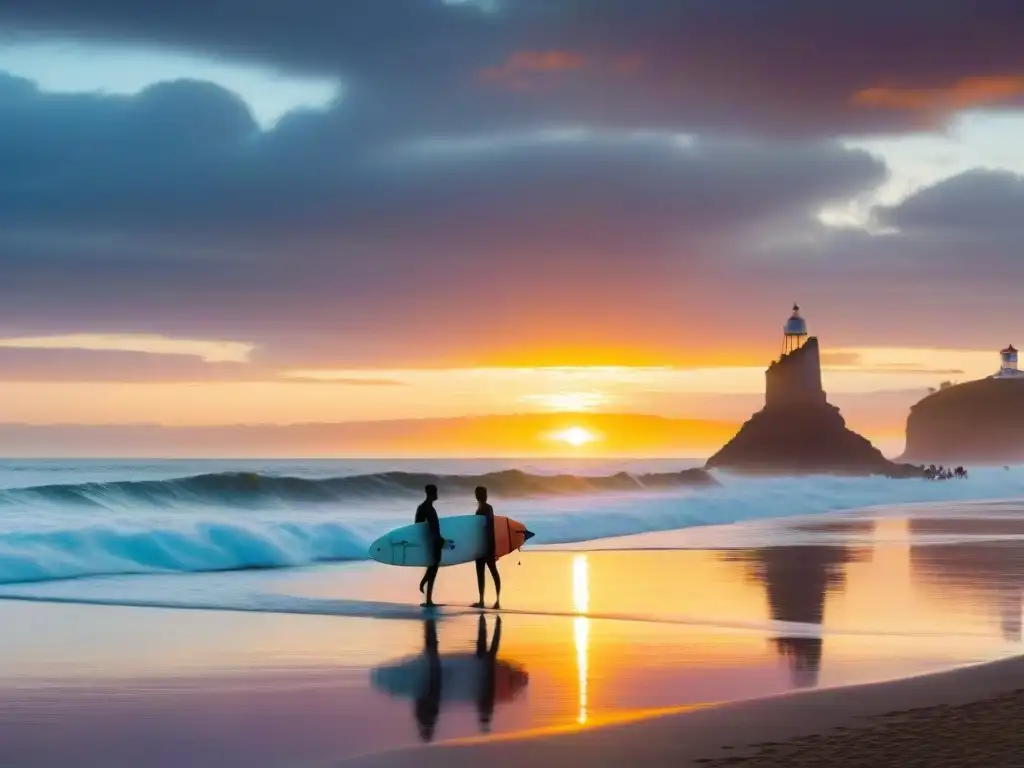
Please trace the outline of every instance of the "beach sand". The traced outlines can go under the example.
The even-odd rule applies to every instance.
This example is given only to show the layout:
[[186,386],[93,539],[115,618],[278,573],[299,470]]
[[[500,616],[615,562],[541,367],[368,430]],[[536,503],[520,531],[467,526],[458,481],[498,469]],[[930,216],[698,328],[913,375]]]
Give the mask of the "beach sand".
[[896,681],[801,693],[663,715],[636,722],[559,734],[523,734],[486,742],[449,743],[432,749],[378,754],[345,762],[346,767],[375,768],[415,765],[421,768],[475,766],[554,765],[564,761],[593,766],[650,765],[728,766],[865,766],[960,768],[998,768],[1024,765],[1024,733],[1019,726],[1024,712],[1024,659],[1013,659]]

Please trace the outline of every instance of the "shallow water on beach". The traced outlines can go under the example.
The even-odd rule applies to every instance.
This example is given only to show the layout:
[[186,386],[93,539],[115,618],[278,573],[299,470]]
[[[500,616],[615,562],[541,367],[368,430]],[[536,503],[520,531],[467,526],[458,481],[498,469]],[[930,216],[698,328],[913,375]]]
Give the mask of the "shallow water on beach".
[[1019,653],[1024,589],[1024,524],[1017,504],[991,504],[879,510],[600,541],[600,551],[530,551],[502,560],[504,612],[480,614],[465,607],[475,598],[472,565],[442,570],[436,598],[447,604],[428,620],[414,603],[419,572],[364,563],[281,571],[107,578],[4,587],[0,611],[0,764],[23,766],[263,766],[330,764],[362,752],[464,736],[559,727],[588,727],[635,712],[893,678]]

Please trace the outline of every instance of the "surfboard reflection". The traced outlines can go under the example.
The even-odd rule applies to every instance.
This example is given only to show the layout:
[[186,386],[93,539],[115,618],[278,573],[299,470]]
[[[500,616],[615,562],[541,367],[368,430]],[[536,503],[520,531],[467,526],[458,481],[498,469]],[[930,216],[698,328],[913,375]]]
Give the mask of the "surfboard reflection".
[[489,644],[486,618],[480,614],[475,651],[440,654],[436,620],[424,620],[424,645],[422,655],[409,657],[377,667],[370,673],[373,687],[395,698],[412,698],[414,703],[413,709],[421,740],[432,741],[443,704],[472,703],[476,708],[480,730],[485,733],[490,731],[495,704],[513,701],[528,684],[528,674],[520,666],[498,658],[501,636],[501,617],[496,617],[493,635]]

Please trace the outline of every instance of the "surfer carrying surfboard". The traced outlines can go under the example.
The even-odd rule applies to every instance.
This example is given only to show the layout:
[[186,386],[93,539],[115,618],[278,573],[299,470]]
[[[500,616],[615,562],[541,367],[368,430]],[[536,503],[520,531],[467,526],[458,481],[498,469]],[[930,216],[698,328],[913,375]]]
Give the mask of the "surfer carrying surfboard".
[[478,507],[475,514],[486,517],[486,532],[483,540],[488,544],[484,558],[475,560],[479,598],[479,602],[474,607],[483,608],[485,592],[485,564],[490,571],[496,592],[496,598],[493,608],[500,609],[500,598],[501,582],[496,563],[494,520],[494,509],[488,502],[488,493],[486,487],[478,486],[475,490],[475,495],[478,502]]
[[441,560],[443,540],[441,536],[439,519],[433,504],[438,498],[437,486],[428,483],[425,487],[426,499],[417,508],[414,523],[427,523],[429,531],[430,543],[433,554],[433,564],[427,568],[418,588],[423,593],[425,589],[426,600],[421,606],[429,607],[434,605],[432,597],[435,582]]

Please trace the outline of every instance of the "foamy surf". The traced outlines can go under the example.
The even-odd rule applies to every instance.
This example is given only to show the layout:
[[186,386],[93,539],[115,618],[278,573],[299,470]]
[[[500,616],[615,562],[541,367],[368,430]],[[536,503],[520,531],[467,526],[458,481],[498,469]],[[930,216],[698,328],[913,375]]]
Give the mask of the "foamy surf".
[[[423,621],[425,609],[415,604],[355,599],[329,599],[270,593],[221,592],[210,596],[171,597],[159,591],[148,595],[147,590],[123,592],[117,589],[109,592],[90,584],[84,593],[61,590],[0,589],[0,599],[16,601],[98,606],[338,617],[404,621]],[[484,609],[484,613],[511,616],[546,618],[585,618],[597,621],[641,623],[696,628],[708,628],[744,632],[780,634],[791,638],[856,637],[931,638],[941,637],[952,640],[969,640],[988,636],[981,632],[951,632],[947,630],[893,630],[884,632],[846,627],[824,629],[822,625],[787,621],[761,620],[734,620],[682,614],[668,615],[622,612],[571,611],[503,608],[499,611]],[[429,614],[439,620],[479,615],[481,610],[465,605],[440,605]]]
[[[424,478],[438,478],[432,473],[378,473],[341,477],[307,478],[259,473],[223,473],[133,482],[112,470],[110,482],[61,482],[0,490],[0,583],[8,584],[103,575],[200,572],[292,567],[324,562],[365,559],[369,543],[390,529],[410,522]],[[678,473],[615,473],[607,476],[553,475],[507,472],[445,476],[450,492],[437,506],[441,515],[464,514],[472,510],[471,487],[489,483],[498,511],[521,521],[538,534],[531,544],[569,544],[643,533],[857,509],[876,505],[1024,498],[1024,470],[974,469],[969,480],[936,481],[838,477],[742,478],[719,474],[720,487],[691,487],[678,481]]]

